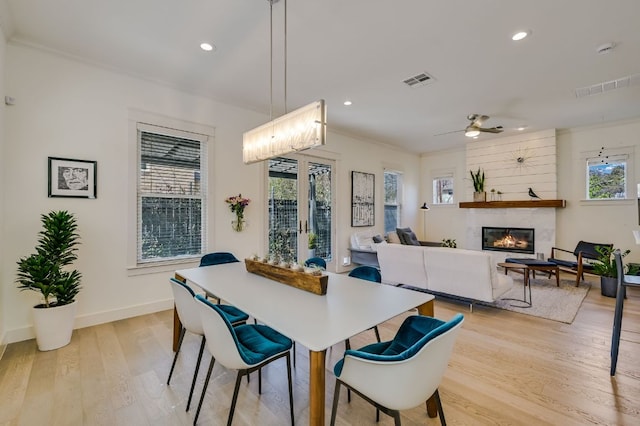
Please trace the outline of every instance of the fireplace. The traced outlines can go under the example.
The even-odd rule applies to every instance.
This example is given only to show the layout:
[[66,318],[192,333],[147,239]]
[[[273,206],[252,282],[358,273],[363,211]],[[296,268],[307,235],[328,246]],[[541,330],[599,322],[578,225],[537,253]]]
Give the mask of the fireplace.
[[533,254],[535,249],[534,244],[534,235],[535,233],[533,228],[517,228],[495,227],[482,227],[482,249],[487,250],[513,252]]

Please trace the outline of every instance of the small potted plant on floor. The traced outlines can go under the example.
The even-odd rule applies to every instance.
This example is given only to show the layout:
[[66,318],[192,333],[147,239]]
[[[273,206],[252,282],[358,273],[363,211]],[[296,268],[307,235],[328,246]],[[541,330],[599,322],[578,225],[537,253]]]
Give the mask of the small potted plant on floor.
[[308,236],[308,258],[316,257],[315,256],[318,240],[318,235],[312,232],[310,232]]
[[[616,248],[605,246],[596,246],[595,250],[600,254],[593,264],[593,272],[598,275],[600,275],[601,285],[601,295],[609,297],[616,297],[617,293],[617,269],[613,253]],[[627,250],[621,253],[623,258],[631,252]]]
[[68,268],[77,258],[76,254],[79,237],[76,231],[77,225],[75,217],[67,211],[54,211],[41,216],[43,228],[39,233],[39,238],[35,253],[22,258],[18,262],[18,269],[16,281],[19,289],[39,292],[43,299],[41,303],[33,307],[34,325],[38,347],[42,351],[56,349],[70,343],[75,318],[76,304],[75,298],[80,289],[81,275],[77,270],[68,270]]

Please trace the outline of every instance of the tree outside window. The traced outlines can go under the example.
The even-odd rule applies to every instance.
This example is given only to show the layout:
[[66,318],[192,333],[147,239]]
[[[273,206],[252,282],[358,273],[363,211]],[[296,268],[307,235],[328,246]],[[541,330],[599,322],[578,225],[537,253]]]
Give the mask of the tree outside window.
[[606,158],[606,160],[600,157],[587,160],[587,199],[591,200],[602,199],[626,199],[627,166],[627,160],[624,158]]
[[402,183],[402,174],[397,172],[385,171],[384,174],[384,231],[385,233],[393,231],[400,225],[401,201]]
[[454,180],[452,176],[443,176],[441,177],[435,177],[433,180],[433,204],[454,204],[453,190]]

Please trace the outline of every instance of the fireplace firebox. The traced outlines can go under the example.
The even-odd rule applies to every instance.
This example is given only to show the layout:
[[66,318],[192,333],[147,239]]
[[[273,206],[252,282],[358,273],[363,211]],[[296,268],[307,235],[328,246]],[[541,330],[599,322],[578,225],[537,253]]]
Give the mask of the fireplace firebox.
[[513,252],[531,254],[535,253],[534,240],[535,232],[533,228],[518,228],[496,227],[482,227],[482,249],[487,250]]

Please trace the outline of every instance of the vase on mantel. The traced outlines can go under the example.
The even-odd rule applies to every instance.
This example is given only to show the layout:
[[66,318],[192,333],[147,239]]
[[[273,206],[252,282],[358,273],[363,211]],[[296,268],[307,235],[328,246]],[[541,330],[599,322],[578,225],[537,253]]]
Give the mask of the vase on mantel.
[[474,192],[473,195],[473,201],[476,202],[486,202],[486,192]]

